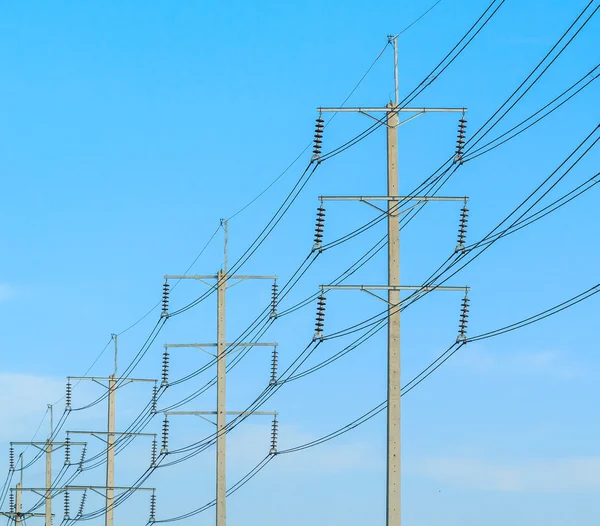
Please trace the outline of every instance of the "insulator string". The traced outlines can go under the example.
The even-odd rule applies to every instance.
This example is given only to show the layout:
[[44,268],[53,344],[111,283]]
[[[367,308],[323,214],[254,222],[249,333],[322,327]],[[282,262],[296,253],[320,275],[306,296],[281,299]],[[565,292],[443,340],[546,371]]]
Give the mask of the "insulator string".
[[318,340],[323,341],[323,331],[326,299],[325,296],[322,292],[318,297],[317,306],[317,311],[315,327],[315,334],[312,341]]

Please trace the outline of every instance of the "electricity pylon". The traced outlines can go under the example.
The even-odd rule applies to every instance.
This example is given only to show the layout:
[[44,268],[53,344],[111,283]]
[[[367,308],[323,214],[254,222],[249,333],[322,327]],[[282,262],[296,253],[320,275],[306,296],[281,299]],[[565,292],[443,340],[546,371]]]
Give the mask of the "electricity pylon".
[[[106,442],[106,486],[91,486],[86,488],[97,492],[103,487],[105,491],[105,526],[114,526],[114,495],[115,489],[132,490],[155,490],[151,488],[116,488],[114,481],[115,436],[145,436],[154,438],[154,444],[156,443],[156,434],[149,433],[115,432],[116,408],[116,392],[119,387],[135,382],[150,383],[157,385],[157,380],[121,377],[117,377],[118,353],[118,336],[113,333],[114,347],[114,373],[108,377],[67,377],[67,392],[66,401],[67,409],[71,408],[71,380],[81,381],[86,380],[92,381],[106,387],[108,392],[107,397],[108,402],[107,411],[107,431],[67,430],[67,439],[70,434],[88,434]],[[79,490],[84,487],[74,486],[69,488]]]
[[[399,192],[398,163],[398,127],[415,118],[426,113],[439,112],[466,113],[466,108],[457,108],[425,107],[413,108],[401,106],[398,95],[398,61],[397,36],[388,37],[394,48],[394,64],[395,100],[384,107],[318,107],[319,114],[327,112],[358,112],[381,122],[371,113],[385,113],[384,122],[387,129],[387,196],[321,196],[320,201],[359,201],[371,204],[375,201],[387,201],[387,208],[383,212],[387,214],[388,280],[387,285],[326,285],[320,287],[322,291],[334,289],[349,289],[369,291],[378,290],[387,292],[388,315],[387,348],[387,429],[386,522],[387,526],[400,526],[401,522],[401,390],[400,329],[401,291],[409,291],[426,292],[430,290],[468,292],[468,287],[450,287],[436,286],[428,287],[402,286],[400,280],[400,230],[398,208],[401,203],[412,201],[422,202],[433,201],[466,201],[465,197],[400,196]],[[319,116],[315,144],[315,154],[319,155],[323,126]],[[459,147],[462,152],[464,126],[462,123],[459,127]],[[400,113],[408,113],[412,115],[401,123],[399,117]],[[316,338],[323,338],[318,324]],[[320,299],[320,307],[323,307],[324,301],[323,295]]]
[[[274,416],[273,427],[274,438],[272,444],[271,452],[276,453],[276,444],[277,412],[257,411],[252,412],[226,411],[226,357],[228,348],[233,349],[247,347],[273,347],[273,363],[276,364],[277,342],[269,342],[227,343],[226,334],[226,289],[240,282],[253,279],[266,280],[273,280],[273,298],[271,316],[276,317],[275,309],[276,305],[277,276],[247,275],[229,275],[227,267],[228,261],[228,232],[227,220],[222,220],[225,235],[224,262],[223,269],[212,275],[165,275],[165,281],[174,280],[190,279],[197,280],[217,289],[217,343],[165,344],[165,356],[168,361],[168,348],[190,347],[205,350],[212,347],[217,348],[215,358],[217,370],[217,411],[165,411],[165,424],[168,416],[173,415],[185,415],[205,418],[209,415],[216,415],[216,526],[226,526],[226,451],[227,415],[243,416],[254,415],[269,415]],[[206,282],[209,280],[217,280],[214,285]],[[229,281],[236,281],[232,285]]]
[[[29,516],[45,516],[45,526],[52,526],[52,460],[53,452],[61,448],[68,446],[84,446],[84,452],[82,456],[85,455],[86,442],[74,442],[56,441],[52,440],[54,432],[53,427],[53,407],[49,403],[48,407],[50,418],[50,432],[48,440],[38,442],[34,441],[24,442],[11,442],[10,445],[11,450],[10,454],[11,464],[11,469],[15,469],[12,465],[14,457],[14,446],[32,446],[45,453],[46,460],[45,483],[45,489],[43,496],[45,503],[45,514],[26,514]],[[19,489],[19,493],[23,491],[22,484]]]

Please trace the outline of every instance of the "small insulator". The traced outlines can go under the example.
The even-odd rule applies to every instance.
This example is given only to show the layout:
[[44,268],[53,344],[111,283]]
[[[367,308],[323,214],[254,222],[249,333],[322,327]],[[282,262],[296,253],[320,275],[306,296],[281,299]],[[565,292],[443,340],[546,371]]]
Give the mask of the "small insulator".
[[154,492],[153,492],[151,496],[150,503],[150,516],[149,520],[150,524],[155,522],[156,512],[156,496]]
[[70,438],[67,434],[67,436],[65,440],[65,458],[64,462],[66,465],[70,465],[70,459],[71,461],[70,455],[71,451],[70,450],[71,446],[70,442]]
[[277,318],[277,314],[278,292],[278,285],[276,280],[274,280],[274,282],[272,286],[272,291],[271,310],[270,317],[274,319]]
[[278,425],[277,416],[275,415],[272,423],[271,438],[271,447],[269,453],[271,455],[276,455],[277,453],[278,430]]
[[169,424],[167,416],[165,414],[165,417],[162,428],[162,445],[161,454],[166,454],[168,451],[168,436]]
[[320,251],[322,247],[322,243],[324,227],[325,209],[322,203],[317,210],[317,215],[314,240],[313,251],[318,250]]
[[70,519],[69,504],[69,491],[65,489],[64,496],[64,518],[66,519]]
[[313,159],[319,159],[321,154],[322,148],[322,141],[324,126],[324,121],[320,113],[319,116],[316,120],[314,140]]
[[83,471],[83,466],[86,454],[87,445],[84,445],[82,451],[80,458],[78,469],[79,473]]
[[166,386],[168,385],[168,381],[169,359],[169,354],[167,349],[165,346],[165,350],[163,354],[162,367],[162,380],[161,384],[162,386]]
[[460,251],[465,252],[465,244],[467,227],[468,219],[468,209],[465,203],[461,210],[461,214],[459,222],[459,229],[458,234],[457,245],[455,249],[455,253]]
[[157,443],[156,436],[155,436],[152,443],[151,456],[151,467],[155,467],[156,466],[157,454]]
[[84,490],[82,496],[78,512],[77,517],[82,517],[86,499],[87,495],[87,490]]
[[15,505],[14,494],[11,488],[9,496],[9,509],[10,513],[14,513],[15,509]]
[[459,324],[459,330],[457,338],[457,342],[461,341],[466,342],[466,336],[468,320],[469,305],[470,301],[466,294],[462,301],[461,308],[461,312]]
[[153,387],[152,401],[151,406],[151,410],[152,414],[156,414],[157,410],[158,391],[158,387],[155,382],[155,384]]
[[9,469],[10,471],[14,471],[15,467],[14,460],[15,459],[14,454],[14,447],[11,445],[9,449]]
[[326,298],[322,293],[318,298],[317,307],[317,311],[315,329],[315,334],[312,341],[319,340],[323,341],[323,334],[322,330],[324,325],[324,318]]
[[66,386],[65,403],[65,409],[68,411],[72,410],[71,409],[72,387],[72,386],[70,382],[70,378],[69,380],[68,378]]
[[459,118],[458,133],[456,151],[454,158],[454,161],[463,164],[463,151],[465,143],[466,131],[466,125],[467,121],[463,112],[463,114],[460,120]]
[[169,300],[169,284],[167,280],[163,285],[162,306],[162,310],[161,317],[167,317],[169,316],[168,312]]
[[277,346],[273,347],[272,357],[271,376],[269,384],[272,385],[276,385],[277,383],[277,379],[278,357],[278,353]]

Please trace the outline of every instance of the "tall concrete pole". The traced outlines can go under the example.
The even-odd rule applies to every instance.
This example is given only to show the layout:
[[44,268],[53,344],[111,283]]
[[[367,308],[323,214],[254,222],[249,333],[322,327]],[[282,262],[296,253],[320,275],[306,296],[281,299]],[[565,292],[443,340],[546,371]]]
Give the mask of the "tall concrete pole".
[[47,405],[50,413],[50,435],[46,445],[46,482],[45,505],[45,526],[52,526],[52,490],[51,492],[52,484],[52,451],[53,429],[53,410],[52,405]]
[[[388,350],[387,431],[387,515],[386,522],[387,526],[400,526],[401,522],[401,393],[400,374],[401,370],[400,359],[400,291],[391,289],[388,292]],[[399,221],[397,211],[397,203],[388,200],[388,286],[393,287],[400,287],[400,244]],[[398,112],[389,112],[387,120],[387,161],[388,181],[387,192],[388,196],[398,196],[398,172],[397,127],[399,121]],[[387,107],[395,107],[394,103]]]
[[15,519],[15,526],[21,526],[22,523],[21,518],[21,511],[22,505],[21,500],[22,492],[21,490],[22,486],[22,482],[16,483],[16,496]]
[[227,276],[226,271],[221,270],[217,274],[217,290],[218,294],[217,317],[217,419],[216,488],[216,526],[226,526],[226,418],[226,362],[225,358],[226,344],[226,296]]
[[117,371],[117,356],[118,350],[117,335],[113,335],[115,346],[115,369],[113,375],[110,376],[108,382],[108,402],[107,445],[106,487],[106,495],[105,526],[114,526],[114,454],[115,430],[115,417],[116,413],[115,409],[117,381],[116,373]]

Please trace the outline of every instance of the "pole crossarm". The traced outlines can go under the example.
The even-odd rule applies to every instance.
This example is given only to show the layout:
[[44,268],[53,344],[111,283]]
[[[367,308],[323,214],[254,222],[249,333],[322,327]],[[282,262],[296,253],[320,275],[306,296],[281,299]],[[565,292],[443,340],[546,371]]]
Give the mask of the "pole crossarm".
[[402,201],[439,202],[466,202],[470,199],[466,196],[319,196],[319,200],[324,201],[390,201],[395,202]]
[[[230,343],[225,345],[229,347],[277,347],[279,343],[275,342],[251,342],[249,343]],[[219,345],[216,343],[191,343],[187,344],[165,344],[164,347],[167,348],[187,348],[216,347]]]
[[67,431],[67,434],[88,434],[93,436],[98,435],[109,435],[132,436],[144,436],[155,437],[158,435],[155,433],[146,433],[124,432],[118,432],[96,431],[89,431],[73,430],[71,431]]
[[[228,415],[245,416],[257,415],[258,416],[277,416],[280,414],[276,411],[250,411],[252,412],[244,411],[226,411],[225,413]],[[195,416],[212,415],[216,415],[219,413],[216,411],[166,411],[162,414],[168,415],[185,416]]]
[[[199,280],[214,279],[218,279],[218,275],[165,275],[164,278],[168,280],[171,279],[194,279]],[[279,278],[274,275],[269,276],[265,275],[233,275],[226,278],[229,279],[243,280],[254,279],[261,279],[274,280]]]
[[466,113],[468,108],[444,107],[407,107],[387,106],[385,107],[318,107],[317,110],[322,113],[328,112],[343,113],[345,112],[364,113],[368,112],[373,113],[382,112],[389,113],[391,112],[396,113],[400,112],[405,113]]
[[[8,517],[12,518],[16,517],[25,518],[23,519],[38,517],[43,517],[47,516],[43,513],[39,513],[19,512],[0,512],[0,516]],[[54,513],[52,516],[54,517]]]
[[[43,442],[10,442],[11,445],[23,445],[40,446],[45,445],[43,446],[50,445],[54,446],[56,445],[63,446],[67,444],[67,442],[61,442],[47,441]],[[87,442],[68,442],[69,446],[77,445],[77,446],[81,445],[83,446],[87,445]]]
[[88,380],[98,382],[115,380],[113,381],[127,381],[127,383],[142,382],[151,383],[155,383],[158,381],[154,379],[141,379],[137,378],[117,377],[76,377],[70,376],[66,378],[69,380],[77,380],[75,381]]
[[398,286],[380,285],[319,285],[320,290],[374,290],[397,291],[422,291],[427,292],[436,291],[459,292],[463,292],[467,293],[470,291],[470,287],[466,286],[461,287],[451,286],[404,286],[396,285]]

